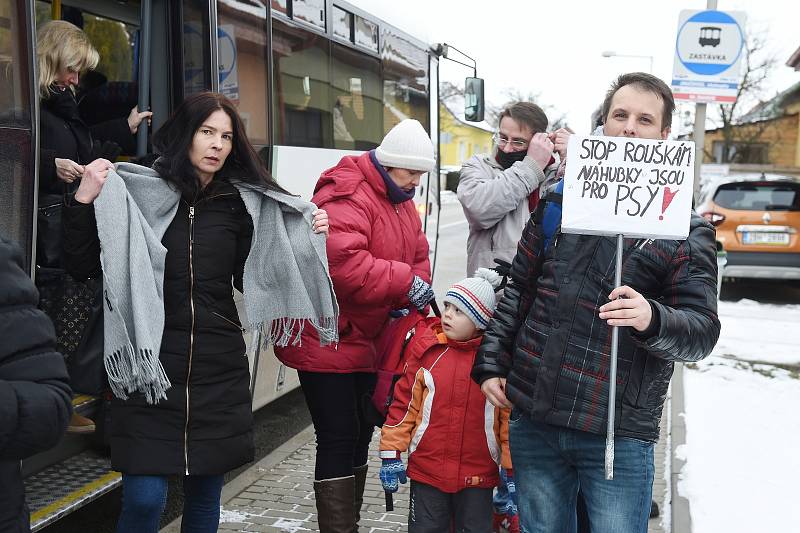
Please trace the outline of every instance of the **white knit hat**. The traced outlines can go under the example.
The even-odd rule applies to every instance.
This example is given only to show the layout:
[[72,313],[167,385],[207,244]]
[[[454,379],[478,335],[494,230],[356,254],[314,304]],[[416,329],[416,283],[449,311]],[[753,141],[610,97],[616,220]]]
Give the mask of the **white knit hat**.
[[466,314],[475,324],[478,329],[486,330],[495,309],[496,303],[495,288],[499,287],[502,280],[501,276],[493,270],[485,268],[479,268],[475,273],[474,277],[467,278],[453,285],[447,292],[444,298],[445,303],[450,303]]
[[430,137],[418,120],[410,119],[405,119],[393,127],[386,135],[375,151],[376,158],[384,167],[399,168],[429,172],[433,170],[435,166],[434,150]]

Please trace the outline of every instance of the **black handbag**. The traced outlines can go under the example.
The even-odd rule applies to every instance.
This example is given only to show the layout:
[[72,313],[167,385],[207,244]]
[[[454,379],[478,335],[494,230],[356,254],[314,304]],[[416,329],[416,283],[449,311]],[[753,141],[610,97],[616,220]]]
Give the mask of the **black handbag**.
[[40,308],[46,312],[53,322],[56,333],[57,348],[65,357],[72,389],[76,392],[97,395],[107,388],[107,379],[103,359],[103,314],[102,281],[92,279],[85,281],[79,281],[59,269],[46,269],[40,268],[37,275],[37,282],[40,294]]
[[59,267],[61,262],[62,224],[62,212],[64,197],[60,194],[49,194],[40,196],[37,214],[37,240],[36,261],[39,266],[54,268]]

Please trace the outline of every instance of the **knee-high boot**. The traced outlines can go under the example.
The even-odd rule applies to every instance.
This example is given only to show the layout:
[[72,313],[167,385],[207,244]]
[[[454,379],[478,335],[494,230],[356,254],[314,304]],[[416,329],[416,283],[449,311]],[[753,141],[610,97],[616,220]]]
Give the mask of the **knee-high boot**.
[[355,477],[351,475],[346,477],[313,481],[314,488],[320,533],[352,533],[355,527],[355,511],[354,507]]
[[368,463],[361,466],[353,468],[354,478],[354,500],[355,522],[355,526],[352,533],[358,533],[358,523],[360,519],[360,514],[363,502],[363,498],[368,468]]

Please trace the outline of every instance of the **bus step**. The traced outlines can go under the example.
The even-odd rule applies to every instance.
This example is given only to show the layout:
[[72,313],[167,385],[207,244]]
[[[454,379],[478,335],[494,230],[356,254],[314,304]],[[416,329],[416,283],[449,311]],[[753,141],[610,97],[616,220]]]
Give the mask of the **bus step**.
[[63,516],[76,510],[120,485],[121,481],[120,473],[111,470],[110,459],[90,451],[86,451],[61,462],[53,465],[25,479],[26,497],[31,517],[30,522],[32,533],[51,524]]

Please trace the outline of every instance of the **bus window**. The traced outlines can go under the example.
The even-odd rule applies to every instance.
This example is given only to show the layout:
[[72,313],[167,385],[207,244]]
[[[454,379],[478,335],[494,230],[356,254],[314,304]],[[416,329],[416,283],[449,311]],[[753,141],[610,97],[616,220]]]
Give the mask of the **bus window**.
[[32,163],[31,84],[32,73],[28,58],[25,2],[20,0],[0,0],[0,191],[0,234],[20,245],[28,260],[31,256],[31,237],[33,214],[34,167]]
[[383,27],[381,35],[381,53],[384,75],[384,119],[383,128],[385,133],[406,117],[419,120],[425,129],[429,129],[428,70],[428,59],[427,52],[396,33],[391,28]]
[[330,42],[326,37],[274,18],[273,23],[274,106],[275,144],[306,147],[333,147],[330,97]]
[[380,144],[383,134],[381,122],[374,118],[382,116],[382,91],[380,62],[377,58],[366,55],[346,46],[332,44],[332,75],[333,79],[332,98],[333,105],[332,112],[334,148],[343,149],[369,150]]
[[324,31],[326,29],[325,8],[326,0],[293,0],[292,5],[292,18],[315,26]]
[[220,92],[229,98],[235,103],[246,126],[248,137],[253,144],[264,145],[269,143],[267,131],[268,125],[266,109],[269,84],[266,57],[268,53],[266,25],[268,18],[268,8],[265,2],[258,1],[247,3],[219,3],[219,18],[218,35]]
[[210,90],[211,86],[210,71],[204,66],[210,63],[210,47],[207,37],[207,24],[205,20],[208,10],[208,6],[206,0],[185,0],[182,5],[183,26],[182,31],[183,65],[183,80],[183,97],[199,92]]

